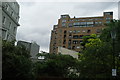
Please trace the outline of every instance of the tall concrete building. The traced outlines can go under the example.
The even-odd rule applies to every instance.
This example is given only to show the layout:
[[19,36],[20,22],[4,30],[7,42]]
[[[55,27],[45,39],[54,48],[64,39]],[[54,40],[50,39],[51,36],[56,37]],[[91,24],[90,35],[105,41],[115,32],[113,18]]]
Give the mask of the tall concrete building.
[[17,26],[19,26],[19,22],[18,24],[19,18],[19,4],[15,1],[17,0],[0,0],[0,80],[2,77],[2,70],[1,72],[2,68],[2,47],[1,46],[2,42],[2,38],[4,40],[11,41],[16,40],[16,36]]
[[22,41],[18,41],[17,44],[19,46],[24,46],[26,49],[27,50],[29,51],[32,59],[36,59],[38,57],[36,56],[39,52],[39,48],[40,46],[35,42],[33,42],[29,43],[31,42]]
[[107,26],[103,25],[106,23],[109,23],[112,18],[113,20],[113,12],[105,12],[104,11],[103,16],[91,17],[87,17],[75,18],[77,17],[71,18],[68,14],[64,15],[61,15],[60,19],[58,19],[58,24],[56,25],[54,25],[53,30],[51,32],[50,50],[50,53],[58,53],[58,47],[60,47],[67,48],[67,49],[79,52],[81,51],[81,47],[83,47],[79,44],[81,43],[83,39],[81,38],[84,36],[88,36],[92,34],[100,34],[102,30],[103,29]]
[[0,34],[3,40],[11,41],[16,40],[16,34],[17,28],[19,25],[18,20],[19,22],[19,4],[16,2],[8,2],[11,0],[7,0],[7,2],[0,2],[0,14],[2,14],[2,18],[1,17],[0,19],[2,19],[2,23],[0,26],[0,31],[1,33]]

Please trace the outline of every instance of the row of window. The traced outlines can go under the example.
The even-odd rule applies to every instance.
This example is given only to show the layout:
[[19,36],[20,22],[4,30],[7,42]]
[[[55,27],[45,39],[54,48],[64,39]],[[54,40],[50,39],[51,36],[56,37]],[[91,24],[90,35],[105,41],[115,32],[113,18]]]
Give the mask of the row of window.
[[[81,47],[79,46],[68,46],[68,49],[79,49]],[[65,47],[64,45],[63,47]]]
[[[103,20],[103,18],[96,18],[92,19],[71,19],[68,21],[72,21],[70,22],[75,21],[94,21],[99,20]],[[66,22],[67,20],[63,19],[62,22]]]
[[[4,26],[6,23],[6,18],[7,17],[3,16],[2,23]],[[8,30],[11,30],[12,26],[12,22],[9,22],[8,25],[7,29],[8,27]],[[15,34],[16,33],[16,29],[18,28],[14,27],[13,26],[13,31],[11,31]]]
[[13,15],[17,21],[18,21],[18,17],[16,17],[14,16],[15,14],[13,10],[12,9],[10,10],[9,11],[10,7],[7,3],[6,3],[4,7],[4,9],[6,9],[12,17]]
[[[74,27],[72,26],[77,27],[93,27],[95,25],[100,25],[104,23],[101,22],[75,22],[73,23],[69,23],[68,26],[70,27]],[[66,23],[64,21],[62,24],[62,27],[66,27]]]
[[79,30],[67,31],[70,33],[76,33],[85,32],[90,33],[92,31],[89,29],[87,30]]

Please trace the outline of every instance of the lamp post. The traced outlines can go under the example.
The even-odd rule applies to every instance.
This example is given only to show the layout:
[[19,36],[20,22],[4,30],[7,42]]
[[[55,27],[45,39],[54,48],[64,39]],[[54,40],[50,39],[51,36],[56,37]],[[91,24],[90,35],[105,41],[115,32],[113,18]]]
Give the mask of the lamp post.
[[116,32],[114,27],[113,30],[111,32],[111,36],[113,43],[112,41],[113,45],[113,63],[112,72],[112,76],[115,78],[117,74],[116,75],[115,63],[115,44]]

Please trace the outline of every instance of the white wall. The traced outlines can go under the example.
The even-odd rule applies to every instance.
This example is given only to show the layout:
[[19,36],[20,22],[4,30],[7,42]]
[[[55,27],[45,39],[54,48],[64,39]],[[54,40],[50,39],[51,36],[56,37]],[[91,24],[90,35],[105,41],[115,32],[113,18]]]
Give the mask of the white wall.
[[72,56],[74,58],[78,59],[78,52],[71,50],[61,47],[58,47],[58,53],[59,53]]

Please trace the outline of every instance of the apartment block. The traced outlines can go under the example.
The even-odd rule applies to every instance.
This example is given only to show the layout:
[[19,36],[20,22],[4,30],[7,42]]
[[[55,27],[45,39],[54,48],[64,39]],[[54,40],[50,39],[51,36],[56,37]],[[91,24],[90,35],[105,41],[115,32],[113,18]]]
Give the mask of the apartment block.
[[0,33],[1,31],[0,35],[3,40],[11,41],[16,40],[16,37],[17,27],[20,26],[18,22],[19,20],[19,4],[14,0],[14,2],[8,2],[11,0],[7,0],[7,2],[0,2],[0,14],[2,15],[0,19],[1,19],[2,24],[0,26]]
[[82,47],[80,44],[80,42],[81,44],[83,39],[81,38],[84,36],[90,36],[92,34],[100,34],[103,28],[104,30],[105,26],[106,28],[105,23],[109,23],[111,19],[112,21],[113,17],[113,12],[103,12],[103,15],[102,16],[90,17],[81,17],[77,18],[75,17],[71,18],[68,14],[62,15],[61,16],[59,20],[58,18],[58,24],[53,26],[53,30],[51,32],[50,50],[49,53],[53,53],[57,54],[58,52],[58,47],[61,47],[66,48],[70,50],[77,51],[75,52],[80,52]]
[[17,44],[19,46],[23,46],[27,49],[25,50],[28,50],[30,54],[32,59],[37,59],[37,56],[36,56],[39,52],[39,48],[40,46],[35,42],[30,42],[22,41],[18,41]]

